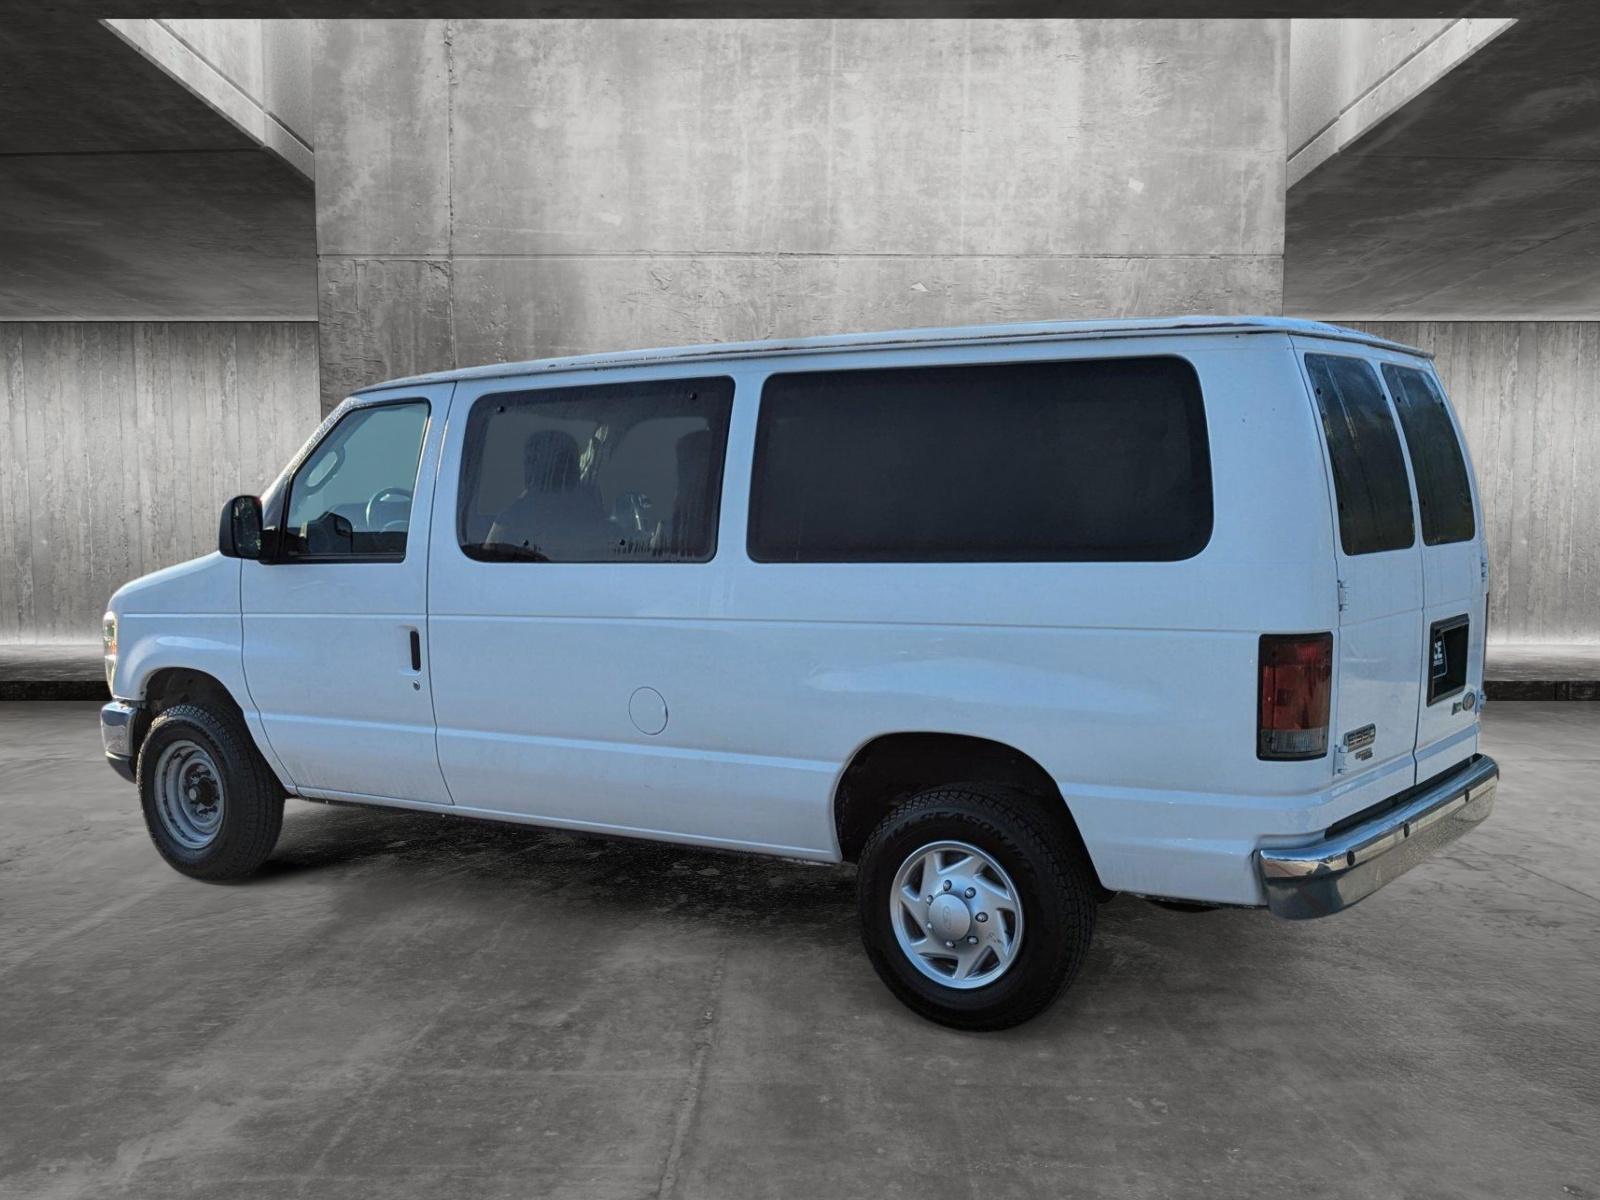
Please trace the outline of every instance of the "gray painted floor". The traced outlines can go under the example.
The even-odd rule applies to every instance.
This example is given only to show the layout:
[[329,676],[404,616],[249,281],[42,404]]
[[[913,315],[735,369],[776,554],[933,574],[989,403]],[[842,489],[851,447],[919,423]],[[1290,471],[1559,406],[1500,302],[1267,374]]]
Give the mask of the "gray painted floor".
[[0,704],[0,1195],[23,1197],[335,1196],[782,1197],[1105,1196],[1600,1197],[1600,889],[1593,870],[1600,827],[1600,704],[1491,704],[1485,740],[1506,771],[1495,815],[1475,833],[1347,915],[1295,925],[1249,911],[1178,914],[1125,898],[1105,906],[1093,954],[1073,991],[1039,1021],[1001,1035],[961,1035],[923,1023],[890,1000],[857,949],[849,872],[416,816],[292,804],[279,851],[261,880],[232,888],[191,883],[165,868],[147,843],[131,790],[101,764],[92,704]]

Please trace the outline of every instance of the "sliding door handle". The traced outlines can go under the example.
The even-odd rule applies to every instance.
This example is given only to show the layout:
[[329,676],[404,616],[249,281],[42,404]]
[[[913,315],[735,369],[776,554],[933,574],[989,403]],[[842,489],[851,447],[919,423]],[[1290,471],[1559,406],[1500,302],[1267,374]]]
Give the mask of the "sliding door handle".
[[420,632],[413,628],[409,633],[409,640],[411,669],[415,672],[420,672],[422,664],[421,659],[421,649]]

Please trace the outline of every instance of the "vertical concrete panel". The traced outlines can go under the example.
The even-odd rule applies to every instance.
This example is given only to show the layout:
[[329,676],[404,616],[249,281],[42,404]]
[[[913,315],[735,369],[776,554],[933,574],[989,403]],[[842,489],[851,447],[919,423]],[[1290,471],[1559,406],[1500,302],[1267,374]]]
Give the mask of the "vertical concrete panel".
[[63,490],[63,439],[65,398],[73,394],[72,355],[60,353],[59,342],[71,333],[70,327],[40,325],[24,327],[24,356],[33,363],[26,413],[27,441],[30,449],[29,502],[34,517],[30,528],[36,600],[36,627],[46,639],[55,637],[57,613],[53,600],[58,595],[56,561],[61,552]]
[[449,247],[449,106],[447,90],[445,22],[432,20],[352,21],[319,21],[314,71],[318,249],[323,255],[396,255],[445,254]]
[[1141,313],[1277,311],[1281,306],[1288,23],[1268,22],[557,21],[327,22],[318,81],[319,234],[324,402],[353,386],[425,367],[610,348],[915,325]]
[[15,324],[0,325],[0,439],[5,451],[0,466],[0,641],[20,640],[23,631],[34,626],[32,528],[30,484],[31,458],[27,424],[25,359],[22,326]]
[[249,420],[240,419],[240,486],[228,495],[244,492],[258,495],[265,492],[321,419],[320,408],[307,399],[318,394],[317,329],[310,323],[255,323],[235,326],[238,349],[238,372],[242,385],[241,413],[253,414]]
[[315,70],[319,287],[323,403],[329,409],[352,388],[396,374],[455,362],[448,313],[451,151],[448,24],[437,20],[354,21],[328,20],[315,23]]
[[1514,641],[1507,617],[1511,610],[1511,573],[1509,565],[1514,494],[1513,456],[1516,416],[1513,400],[1519,389],[1521,327],[1513,323],[1483,326],[1461,323],[1439,327],[1456,347],[1448,380],[1454,392],[1464,393],[1473,415],[1463,417],[1480,483],[1491,561],[1490,595],[1491,609],[1491,635]]
[[1589,322],[1377,322],[1358,326],[1432,351],[1463,425],[1479,482],[1491,562],[1490,635],[1495,642],[1600,642],[1600,474],[1593,465],[1600,462],[1600,324]]
[[[130,563],[118,527],[115,504],[104,504],[104,498],[113,494],[120,476],[117,411],[132,387],[134,363],[131,331],[124,325],[105,330],[86,325],[73,326],[74,348],[86,365],[76,413],[69,413],[65,425],[69,454],[66,493],[71,499],[68,526],[70,548],[60,562],[70,579],[72,564],[80,562],[103,564],[109,569],[126,570]],[[64,627],[58,631],[63,637],[70,631]]]
[[1510,406],[1511,436],[1508,448],[1511,485],[1501,502],[1509,501],[1510,521],[1506,546],[1508,584],[1507,633],[1513,641],[1532,640],[1538,616],[1532,605],[1534,585],[1531,567],[1530,538],[1537,535],[1532,497],[1541,485],[1535,450],[1540,347],[1536,329],[1520,330],[1517,342],[1517,368],[1520,386]]
[[455,366],[451,302],[451,263],[448,259],[342,258],[322,257],[319,262],[319,331],[323,371],[321,384],[324,410],[330,409],[352,390],[394,376]]
[[1579,383],[1574,390],[1577,407],[1572,517],[1573,545],[1568,591],[1571,600],[1566,604],[1568,637],[1573,641],[1593,641],[1600,637],[1600,323],[1584,321],[1573,367]]
[[[213,550],[217,514],[228,495],[261,489],[319,420],[315,328],[308,323],[25,323],[0,324],[0,405],[0,641],[93,640],[108,596],[126,579]],[[241,339],[251,348],[248,360],[238,353]]]

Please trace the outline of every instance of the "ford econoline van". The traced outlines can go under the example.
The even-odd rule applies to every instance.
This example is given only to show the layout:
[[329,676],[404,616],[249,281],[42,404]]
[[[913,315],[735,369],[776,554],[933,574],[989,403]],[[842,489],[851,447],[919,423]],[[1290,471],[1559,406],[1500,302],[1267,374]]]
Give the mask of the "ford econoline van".
[[1478,749],[1487,585],[1482,516],[1461,432],[1428,355],[1351,330],[1288,319],[1186,318],[932,330],[621,353],[450,371],[373,386],[340,403],[261,499],[237,497],[223,511],[217,552],[120,588],[106,617],[106,755],[137,790],[155,847],[179,872],[210,881],[248,876],[274,849],[286,797],[385,806],[855,865],[865,952],[890,991],[921,1015],[961,1028],[996,1029],[1034,1016],[1069,983],[1088,950],[1099,903],[1115,893],[1316,918],[1350,907],[1485,817],[1499,771]]

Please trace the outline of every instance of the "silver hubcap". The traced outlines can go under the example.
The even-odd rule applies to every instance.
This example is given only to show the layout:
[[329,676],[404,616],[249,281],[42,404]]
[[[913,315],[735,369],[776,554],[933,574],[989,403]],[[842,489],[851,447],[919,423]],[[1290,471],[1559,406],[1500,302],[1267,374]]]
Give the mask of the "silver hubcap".
[[224,809],[224,795],[220,773],[209,753],[201,746],[189,740],[179,740],[166,747],[160,754],[154,769],[155,806],[163,829],[179,844],[190,850],[203,849],[214,840],[221,826]]
[[890,896],[890,919],[902,951],[920,972],[943,985],[960,989],[978,988],[999,979],[1015,960],[1023,932],[1023,914],[1017,889],[1000,865],[978,848],[964,842],[946,841],[926,845],[909,854],[896,873]]

